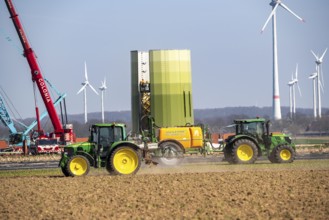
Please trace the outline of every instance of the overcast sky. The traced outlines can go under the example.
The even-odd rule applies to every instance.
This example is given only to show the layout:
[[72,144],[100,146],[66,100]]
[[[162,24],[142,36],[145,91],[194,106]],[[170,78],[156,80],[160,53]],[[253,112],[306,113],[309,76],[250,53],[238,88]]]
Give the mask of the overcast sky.
[[[87,61],[89,81],[97,89],[101,86],[101,82],[106,76],[108,89],[105,95],[105,111],[130,110],[130,50],[170,49],[191,49],[193,95],[194,109],[242,106],[272,106],[272,30],[270,22],[262,35],[261,29],[271,11],[270,0],[232,1],[206,0],[119,0],[55,0],[13,0],[15,6],[32,47],[36,53],[44,76],[62,92],[67,93],[66,101],[69,114],[83,113],[83,94],[76,95],[84,79],[84,62]],[[297,107],[312,108],[312,83],[308,76],[315,71],[315,61],[310,49],[320,55],[329,45],[329,0],[284,0],[283,2],[292,10],[307,21],[302,23],[282,8],[278,8],[277,15],[280,95],[282,106],[289,106],[289,89],[287,84],[298,62],[299,66],[299,80],[302,96],[297,95]],[[21,56],[22,49],[4,1],[0,1],[0,85],[23,118],[34,116],[34,100],[30,69],[25,58]],[[321,95],[323,107],[329,107],[329,51],[323,63],[325,92]],[[97,112],[101,110],[100,97],[90,91],[88,93],[88,112]],[[40,96],[37,100],[40,110],[45,109]]]

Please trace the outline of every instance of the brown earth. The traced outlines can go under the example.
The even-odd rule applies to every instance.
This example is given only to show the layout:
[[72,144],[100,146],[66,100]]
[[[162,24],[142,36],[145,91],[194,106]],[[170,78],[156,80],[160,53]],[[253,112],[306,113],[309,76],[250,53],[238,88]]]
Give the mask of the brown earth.
[[92,170],[89,176],[78,178],[65,178],[58,171],[58,175],[23,177],[1,177],[0,202],[0,213],[1,219],[139,219],[296,219],[328,219],[329,213],[329,171],[328,160],[320,166],[306,163],[304,167],[300,168],[300,161],[285,165],[264,163],[251,165],[228,165],[222,162],[218,164],[189,164],[174,168],[152,167],[143,167],[137,175],[131,176],[110,176],[104,171]]

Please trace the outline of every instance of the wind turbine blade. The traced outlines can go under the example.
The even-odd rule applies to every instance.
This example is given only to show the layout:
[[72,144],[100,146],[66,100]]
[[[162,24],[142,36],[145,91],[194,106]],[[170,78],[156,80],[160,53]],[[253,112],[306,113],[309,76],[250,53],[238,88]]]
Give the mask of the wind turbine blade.
[[300,17],[286,6],[286,5],[281,2],[282,3],[279,3],[281,7],[282,7],[292,14],[293,15],[298,19],[303,22],[305,22],[305,20]]
[[298,64],[296,64],[296,70],[295,75],[297,82],[298,80]]
[[88,81],[87,69],[87,65],[85,60],[85,80]]
[[300,96],[302,96],[301,90],[298,83],[297,84],[297,85]]
[[[320,69],[321,73],[320,74],[321,75],[321,82],[323,86],[323,89],[326,86],[324,85],[324,78],[323,78],[323,68],[321,64],[321,69]],[[320,67],[319,68],[320,68]]]
[[261,32],[262,34],[265,29],[268,23],[273,16],[278,6],[278,3],[276,3],[276,4],[272,10],[272,11],[266,21],[264,25],[261,30]]
[[314,56],[316,59],[317,60],[319,60],[318,56],[311,50],[311,52]]
[[98,95],[99,95],[97,91],[95,90],[91,84],[88,84],[89,87]]
[[78,94],[82,91],[84,90],[87,85],[88,84],[86,84],[82,86],[81,89],[76,93]]
[[326,49],[320,58],[321,62],[322,61],[324,56],[326,53],[328,48],[326,48]]

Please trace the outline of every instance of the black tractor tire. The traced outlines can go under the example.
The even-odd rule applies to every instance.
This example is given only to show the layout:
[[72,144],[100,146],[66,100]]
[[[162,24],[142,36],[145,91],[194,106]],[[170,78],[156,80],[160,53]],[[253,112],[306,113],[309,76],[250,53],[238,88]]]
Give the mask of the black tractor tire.
[[269,160],[273,163],[291,163],[294,161],[295,157],[295,153],[294,149],[290,146],[284,145],[280,145],[276,147],[272,150],[272,151],[269,157]]
[[232,145],[226,145],[223,151],[224,155],[224,157],[223,161],[227,161],[228,163],[232,164],[234,163],[232,157],[233,159],[232,154]]
[[239,139],[233,143],[232,150],[232,159],[233,163],[238,164],[250,164],[254,163],[257,159],[258,155],[258,149],[255,143],[248,139]]
[[[66,171],[69,177],[70,176],[74,177],[77,176],[84,176],[88,174],[90,170],[90,164],[89,160],[85,157],[81,155],[77,155],[72,157],[71,157],[66,165]],[[63,171],[64,175],[66,174]]]
[[159,165],[166,166],[176,166],[182,163],[182,162],[184,158],[184,154],[183,150],[180,146],[180,145],[172,141],[164,141],[166,142],[162,142],[159,146],[162,156],[155,159],[155,161],[159,163]]
[[140,153],[132,147],[130,146],[121,146],[117,148],[112,152],[111,153],[106,165],[106,168],[109,173],[113,175],[127,175],[136,174],[139,170],[141,166],[141,161],[142,161]]
[[274,156],[274,155],[273,151],[274,153],[274,149],[269,155],[268,158],[271,163],[278,163]]
[[64,175],[64,176],[69,177],[70,175],[67,170],[66,167],[61,167],[61,170]]

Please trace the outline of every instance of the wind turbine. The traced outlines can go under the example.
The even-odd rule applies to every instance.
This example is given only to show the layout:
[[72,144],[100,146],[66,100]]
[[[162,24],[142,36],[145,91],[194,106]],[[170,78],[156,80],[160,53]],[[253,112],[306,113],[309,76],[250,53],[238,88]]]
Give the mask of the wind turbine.
[[84,109],[85,119],[85,123],[87,123],[87,97],[86,90],[87,86],[90,87],[98,96],[98,93],[89,82],[88,79],[87,70],[87,66],[85,61],[85,80],[82,84],[82,86],[78,92],[76,93],[78,94],[82,91],[84,91]]
[[323,90],[323,86],[322,64],[325,53],[326,55],[327,49],[327,47],[321,57],[320,57],[317,55],[311,50],[312,53],[316,59],[315,64],[316,62],[317,79],[317,87],[318,97],[317,95],[318,101],[318,117],[321,118],[321,108],[322,110],[321,103],[321,99],[320,88],[321,86]]
[[106,78],[104,78],[104,81],[101,81],[101,87],[99,87],[99,88],[101,92],[101,105],[102,119],[102,123],[104,123],[104,93],[107,88],[106,83]]
[[280,6],[289,12],[293,15],[300,20],[304,22],[304,20],[287,7],[285,4],[283,4],[281,0],[272,0],[270,4],[272,6],[272,10],[261,31],[262,32],[264,31],[270,19],[272,18],[272,23],[273,43],[273,109],[274,119],[279,121],[282,117],[281,116],[281,109],[279,91],[279,81],[278,64],[277,45],[277,41],[276,20],[276,11],[278,7],[279,6]]
[[301,97],[301,91],[298,82],[298,64],[296,65],[295,78],[294,78],[292,74],[292,79],[288,84],[290,88],[290,117],[292,118],[296,113],[296,104],[295,89],[295,85],[297,85],[298,90]]
[[315,81],[318,75],[317,76],[317,72],[314,73],[309,76],[310,77],[308,78],[313,80],[313,106],[314,118],[318,117],[317,116],[317,101],[316,86],[316,81]]

